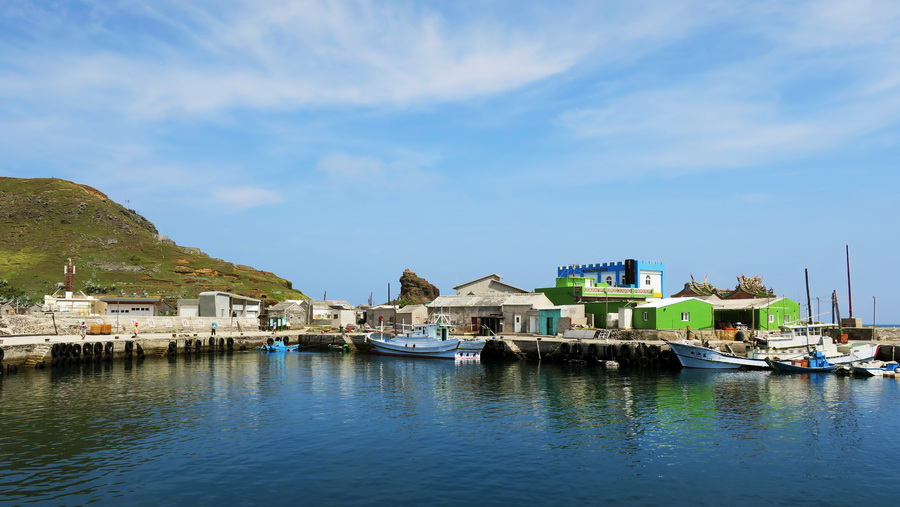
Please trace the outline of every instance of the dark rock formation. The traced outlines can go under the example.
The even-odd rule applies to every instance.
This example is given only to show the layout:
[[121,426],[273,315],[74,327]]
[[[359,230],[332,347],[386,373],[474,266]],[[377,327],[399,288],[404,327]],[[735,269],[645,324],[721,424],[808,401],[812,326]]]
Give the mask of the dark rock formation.
[[400,279],[401,287],[399,299],[407,299],[419,304],[431,301],[438,297],[440,293],[439,289],[424,279],[419,277],[408,269],[405,269]]

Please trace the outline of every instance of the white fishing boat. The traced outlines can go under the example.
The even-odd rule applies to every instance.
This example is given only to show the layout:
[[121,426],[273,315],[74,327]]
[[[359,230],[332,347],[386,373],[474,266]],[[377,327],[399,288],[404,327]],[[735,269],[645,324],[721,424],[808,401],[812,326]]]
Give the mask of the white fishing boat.
[[485,339],[466,340],[450,336],[450,326],[444,318],[438,317],[434,323],[415,325],[408,332],[397,334],[383,332],[371,332],[366,335],[366,341],[372,345],[371,352],[379,355],[424,358],[449,359],[460,361],[480,361],[481,352],[485,344]]
[[864,363],[851,365],[851,373],[857,376],[870,377],[877,376],[882,377],[886,375],[891,376],[897,375],[900,371],[900,365],[895,361],[884,362],[882,361],[873,361]]
[[770,369],[767,359],[778,361],[802,360],[813,349],[822,352],[831,364],[847,364],[873,360],[877,353],[878,345],[864,342],[838,346],[830,336],[824,335],[818,329],[832,326],[823,324],[784,325],[780,334],[756,338],[752,348],[744,355],[735,353],[726,343],[726,351],[685,342],[667,342],[684,368],[729,369]]

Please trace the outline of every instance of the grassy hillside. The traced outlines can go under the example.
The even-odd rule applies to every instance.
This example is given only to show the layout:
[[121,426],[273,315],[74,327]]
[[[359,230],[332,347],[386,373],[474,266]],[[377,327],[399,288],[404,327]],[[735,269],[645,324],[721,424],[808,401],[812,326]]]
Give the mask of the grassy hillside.
[[159,236],[155,226],[139,214],[112,201],[103,193],[91,187],[57,179],[25,179],[0,177],[0,280],[6,280],[10,291],[20,290],[35,300],[54,292],[64,279],[64,265],[69,257],[76,266],[74,289],[88,293],[115,295],[147,294],[153,296],[194,298],[204,290],[218,290],[251,295],[263,293],[276,300],[304,298],[303,293],[292,288],[291,282],[270,273],[212,258],[197,249],[179,246]]

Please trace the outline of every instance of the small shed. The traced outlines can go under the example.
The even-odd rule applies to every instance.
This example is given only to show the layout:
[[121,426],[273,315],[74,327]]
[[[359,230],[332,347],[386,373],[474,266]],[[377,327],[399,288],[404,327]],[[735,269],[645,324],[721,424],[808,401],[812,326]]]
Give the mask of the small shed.
[[401,329],[405,328],[409,329],[414,325],[425,324],[428,318],[428,310],[426,305],[422,304],[416,305],[408,305],[396,310],[396,319],[395,326]]
[[689,297],[685,298],[665,298],[645,303],[635,307],[632,314],[632,321],[634,329],[666,329],[671,330],[689,328],[696,330],[713,328],[713,304],[700,298]]
[[131,297],[121,296],[119,297],[101,297],[100,300],[106,303],[105,315],[152,316],[157,316],[162,305],[162,299],[159,297]]
[[282,319],[288,326],[293,327],[303,326],[307,323],[309,306],[305,300],[287,300],[273,305],[268,308],[267,314],[270,319],[273,318]]

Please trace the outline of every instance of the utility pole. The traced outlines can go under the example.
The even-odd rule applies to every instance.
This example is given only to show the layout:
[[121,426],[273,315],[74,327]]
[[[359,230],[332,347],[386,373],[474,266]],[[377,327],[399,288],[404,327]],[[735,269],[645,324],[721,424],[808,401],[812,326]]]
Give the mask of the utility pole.
[[877,302],[876,296],[873,296],[873,324],[872,322],[873,330],[873,342],[876,338],[877,333],[876,322],[876,300]]

